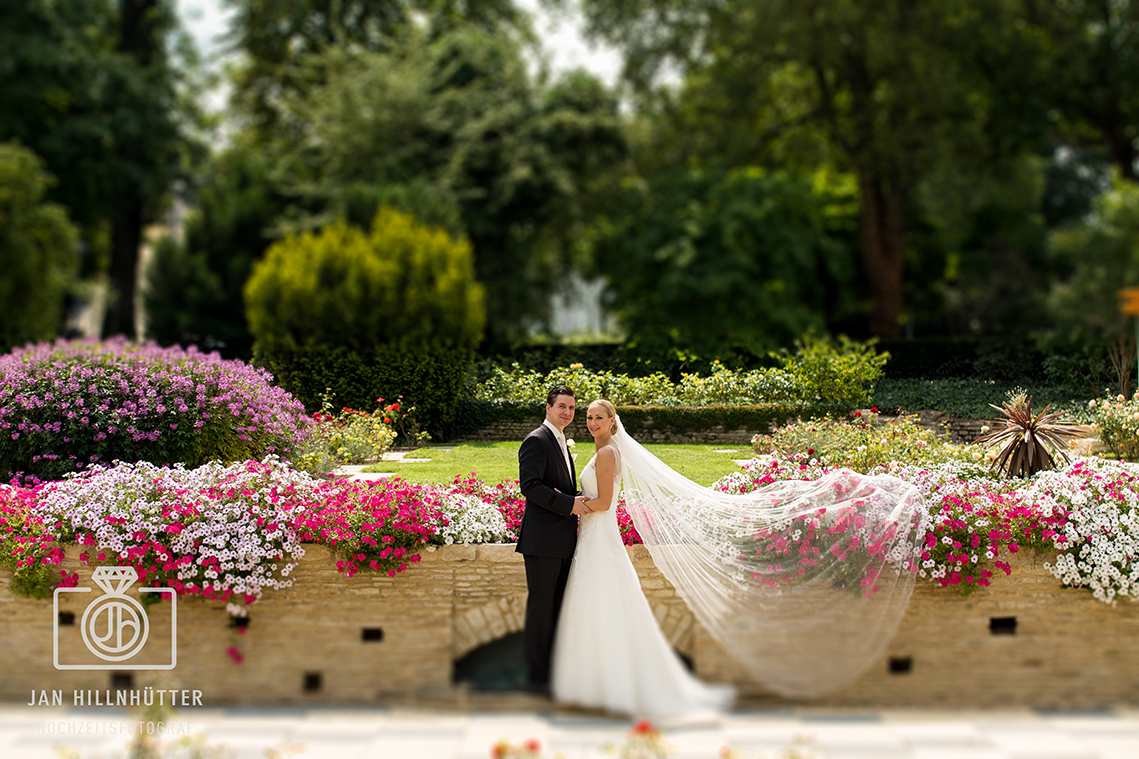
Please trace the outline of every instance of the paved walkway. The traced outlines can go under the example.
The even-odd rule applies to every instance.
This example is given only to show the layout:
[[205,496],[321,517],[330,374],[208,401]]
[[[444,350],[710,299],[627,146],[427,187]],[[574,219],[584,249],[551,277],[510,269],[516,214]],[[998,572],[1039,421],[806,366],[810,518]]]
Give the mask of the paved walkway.
[[[913,711],[840,712],[803,710],[786,711],[740,711],[700,723],[664,726],[664,740],[673,746],[675,759],[717,759],[726,746],[740,759],[1059,759],[1136,759],[1139,755],[1139,708],[1087,713],[1053,713],[1025,710],[944,713]],[[538,711],[480,712],[382,707],[341,708],[187,709],[172,717],[172,729],[204,738],[208,746],[227,746],[229,753],[203,755],[247,759],[295,756],[310,759],[489,759],[491,746],[503,737],[516,745],[532,738],[542,742],[541,758],[590,759],[607,756],[604,746],[622,743],[631,725],[630,721],[583,714]],[[0,705],[0,759],[55,759],[66,746],[85,759],[125,756],[129,737],[122,735],[132,724],[125,712]]]

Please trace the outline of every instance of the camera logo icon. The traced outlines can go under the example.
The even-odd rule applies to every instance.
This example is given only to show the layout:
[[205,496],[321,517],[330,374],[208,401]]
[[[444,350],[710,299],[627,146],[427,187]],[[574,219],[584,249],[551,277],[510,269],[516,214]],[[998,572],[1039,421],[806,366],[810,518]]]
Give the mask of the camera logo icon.
[[[105,593],[87,605],[79,621],[80,639],[88,652],[105,663],[77,662],[61,663],[61,658],[76,659],[85,657],[61,656],[61,627],[60,600],[63,593],[92,593],[92,588],[58,588],[53,592],[54,634],[53,655],[55,668],[61,670],[169,670],[175,668],[177,660],[176,617],[177,595],[172,587],[139,587],[137,593],[169,594],[170,603],[170,638],[169,655],[160,657],[163,661],[156,663],[141,663],[129,662],[145,650],[151,631],[151,620],[141,602],[125,594],[139,577],[132,566],[100,566],[93,571],[92,580]],[[70,641],[73,654],[77,646],[65,637],[63,648],[66,654]],[[143,657],[144,661],[152,660],[153,656]]]

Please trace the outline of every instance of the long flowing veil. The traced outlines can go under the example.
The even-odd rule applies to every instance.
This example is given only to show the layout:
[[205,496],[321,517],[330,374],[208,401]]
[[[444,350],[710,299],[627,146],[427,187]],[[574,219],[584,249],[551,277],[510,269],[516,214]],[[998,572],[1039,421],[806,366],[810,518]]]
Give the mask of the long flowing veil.
[[618,420],[614,441],[621,453],[623,495],[628,513],[655,562],[706,629],[752,676],[775,692],[792,697],[815,697],[849,684],[881,657],[905,610],[914,585],[924,509],[919,490],[895,477],[839,470],[814,481],[782,481],[740,496],[701,486],[674,471],[633,439]]

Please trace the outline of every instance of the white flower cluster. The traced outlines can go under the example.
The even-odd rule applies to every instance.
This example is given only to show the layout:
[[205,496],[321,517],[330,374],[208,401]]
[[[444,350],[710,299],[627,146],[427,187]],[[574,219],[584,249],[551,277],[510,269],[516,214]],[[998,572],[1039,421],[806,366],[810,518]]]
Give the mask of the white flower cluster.
[[260,598],[264,587],[282,588],[291,586],[292,580],[286,579],[304,552],[292,523],[299,505],[311,501],[318,483],[303,473],[295,472],[271,456],[260,462],[239,463],[227,467],[215,462],[189,471],[181,466],[161,468],[145,462],[96,468],[47,486],[38,508],[54,522],[60,523],[64,534],[91,536],[83,548],[99,563],[133,563],[149,555],[154,570],[176,579],[176,585],[209,586],[226,597],[229,614],[245,616],[247,604]]
[[1139,585],[1139,483],[1139,468],[1132,464],[1088,457],[1063,470],[1039,473],[1022,493],[1025,501],[1035,503],[1047,514],[1058,508],[1068,512],[1067,523],[1062,534],[1053,540],[1061,552],[1054,565],[1044,564],[1064,585],[1090,588],[1097,599],[1114,605],[1118,596],[1135,596]]
[[506,522],[496,505],[454,490],[450,490],[442,495],[442,512],[449,523],[439,528],[444,544],[461,544],[509,542],[512,538],[508,536]]

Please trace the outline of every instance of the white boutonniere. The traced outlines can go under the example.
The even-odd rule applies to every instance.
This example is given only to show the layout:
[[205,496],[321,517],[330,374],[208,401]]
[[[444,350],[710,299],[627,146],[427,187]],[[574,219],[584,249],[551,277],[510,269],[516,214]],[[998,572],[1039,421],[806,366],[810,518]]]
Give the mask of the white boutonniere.
[[570,438],[566,438],[566,443],[567,451],[572,459],[576,462],[576,456],[575,447],[576,443],[574,439]]

